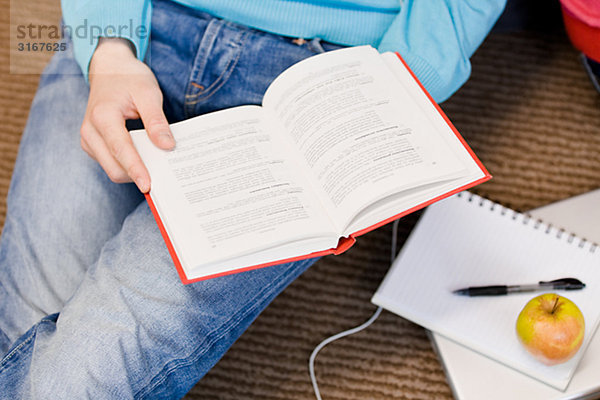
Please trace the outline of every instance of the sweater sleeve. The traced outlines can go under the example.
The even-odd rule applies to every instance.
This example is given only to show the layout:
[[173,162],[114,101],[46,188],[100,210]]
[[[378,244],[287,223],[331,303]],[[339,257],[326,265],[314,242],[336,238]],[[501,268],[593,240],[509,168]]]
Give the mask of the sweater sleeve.
[[471,66],[469,59],[488,33],[504,8],[506,0],[404,0],[399,13],[384,35],[378,47],[380,51],[398,51],[436,101],[442,102],[452,95],[470,76]]
[[80,66],[87,81],[89,63],[97,45],[99,37],[120,37],[130,40],[135,47],[137,59],[143,60],[147,49],[150,30],[151,6],[150,0],[61,0],[61,5],[65,27],[65,32],[69,33],[73,42],[75,58]]

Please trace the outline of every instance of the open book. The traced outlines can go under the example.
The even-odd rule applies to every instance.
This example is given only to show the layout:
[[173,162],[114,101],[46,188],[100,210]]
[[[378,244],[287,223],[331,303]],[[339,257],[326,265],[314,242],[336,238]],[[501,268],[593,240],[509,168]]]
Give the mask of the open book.
[[349,248],[358,236],[453,193],[487,180],[490,176],[443,113],[396,54],[380,54],[370,46],[360,46],[317,55],[295,64],[275,79],[265,94],[262,106],[242,106],[196,117],[171,126],[177,145],[173,152],[162,151],[151,143],[144,130],[131,131],[132,139],[150,174],[152,188],[147,198],[184,284],[230,273],[328,254],[338,254]]

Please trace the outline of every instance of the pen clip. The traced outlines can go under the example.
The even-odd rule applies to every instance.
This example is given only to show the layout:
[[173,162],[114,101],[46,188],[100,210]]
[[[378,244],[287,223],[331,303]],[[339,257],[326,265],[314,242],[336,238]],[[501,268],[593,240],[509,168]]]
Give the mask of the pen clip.
[[586,285],[578,279],[574,278],[563,278],[550,281],[540,281],[539,284],[543,286],[551,286],[556,289],[572,290],[584,288]]

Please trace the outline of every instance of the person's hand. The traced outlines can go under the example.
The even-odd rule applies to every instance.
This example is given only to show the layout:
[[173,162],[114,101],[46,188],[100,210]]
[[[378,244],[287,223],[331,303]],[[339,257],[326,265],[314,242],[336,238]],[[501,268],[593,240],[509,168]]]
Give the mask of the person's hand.
[[161,149],[170,150],[175,144],[162,108],[162,94],[155,77],[150,68],[136,58],[128,41],[123,38],[101,39],[90,63],[89,72],[90,90],[86,113],[81,128],[81,146],[89,155],[99,163],[112,181],[118,183],[134,181],[142,193],[150,190],[150,176],[134,146],[125,125],[127,119],[141,119],[152,142]]

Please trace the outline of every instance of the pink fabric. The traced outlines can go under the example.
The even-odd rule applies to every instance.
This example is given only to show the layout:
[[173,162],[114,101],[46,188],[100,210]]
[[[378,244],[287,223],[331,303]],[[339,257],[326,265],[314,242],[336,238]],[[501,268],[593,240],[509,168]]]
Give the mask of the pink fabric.
[[581,21],[593,27],[600,27],[600,0],[560,0],[561,3],[565,10]]

